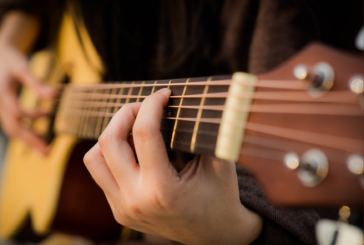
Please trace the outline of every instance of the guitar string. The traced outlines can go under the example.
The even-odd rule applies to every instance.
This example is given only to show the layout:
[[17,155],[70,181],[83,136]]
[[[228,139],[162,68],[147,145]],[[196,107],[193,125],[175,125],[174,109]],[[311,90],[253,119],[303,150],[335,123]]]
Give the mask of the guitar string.
[[[147,96],[126,96],[120,95],[122,96],[116,96],[115,99],[128,98],[144,98]],[[198,95],[194,95],[180,96],[180,98],[190,97],[195,98],[202,98],[202,96],[197,94]],[[98,94],[92,93],[92,95],[83,93],[83,94],[81,92],[81,95],[86,95],[85,96],[87,100],[89,96],[95,97],[95,95],[98,96]],[[229,93],[222,94],[220,93],[219,95],[226,98],[226,97],[228,94]],[[138,88],[144,87],[139,84],[134,84],[136,85],[132,87],[140,87]],[[154,88],[156,84],[146,84],[147,87],[148,85]],[[216,93],[212,96],[209,94],[205,97],[207,97],[211,96],[213,98],[217,97],[216,96]],[[91,87],[94,89],[99,90],[100,87],[94,86]],[[126,84],[122,87],[130,88],[131,86]],[[107,88],[108,89],[112,88],[109,84],[105,84],[103,85],[108,85]],[[167,86],[167,84],[157,84],[160,86]],[[92,103],[92,99],[91,102],[90,101],[86,101],[87,103]],[[272,92],[276,95],[279,94],[276,92]],[[191,118],[188,120],[196,120],[192,118]],[[76,92],[79,96],[80,94],[79,92]],[[351,93],[350,92],[350,96],[353,97]],[[332,97],[330,101],[329,99],[330,103],[332,101]],[[114,104],[112,104],[112,106],[117,106]],[[288,92],[290,93],[291,96],[292,94],[292,92]],[[115,88],[114,84],[112,84],[114,88]],[[177,86],[181,84],[179,84],[174,85]],[[85,101],[81,101],[81,103],[84,102],[86,102]],[[180,121],[183,118],[179,118]],[[178,98],[178,96],[176,96],[174,97]],[[110,96],[107,97],[110,99]],[[220,107],[219,110],[222,110]],[[104,113],[103,112],[104,115],[103,116],[106,114]],[[185,83],[182,84],[185,85]],[[270,92],[271,94],[273,93],[271,92]],[[306,94],[305,94],[306,96],[308,95]],[[99,98],[98,98],[96,99],[101,99]],[[342,101],[343,100],[339,101],[342,102]],[[171,118],[169,119],[174,119],[172,118]],[[257,93],[256,91],[255,94]]]
[[[272,160],[276,160],[282,162],[284,158],[284,155],[288,153],[288,152],[292,152],[292,150],[282,149],[283,150],[269,149],[265,149],[253,147],[250,147],[244,146],[241,150],[239,155],[249,154],[258,157],[268,158]],[[325,154],[331,162],[335,162],[341,164],[345,163],[347,158],[350,154],[339,154],[335,153],[326,151]],[[215,146],[213,145],[208,145],[204,144],[196,143],[196,147],[201,149],[210,150],[215,150]],[[178,144],[188,146],[191,144],[188,142],[182,142],[180,141],[175,144],[178,145]],[[167,148],[170,142],[169,141],[165,141]],[[269,157],[267,156],[270,155]]]
[[[362,143],[362,141],[355,139],[338,136],[329,135],[294,129],[284,128],[273,126],[255,123],[250,122],[244,123],[237,121],[224,121],[224,123],[232,126],[265,133],[282,137],[289,138],[306,142],[315,142],[316,144],[337,149],[340,149],[351,152],[360,151]],[[201,118],[197,120],[196,118],[178,117],[180,118],[170,117],[163,117],[163,119],[195,122],[198,121],[203,123],[221,124],[221,118]],[[101,116],[105,118],[110,118],[116,113],[98,112],[89,113],[89,117],[97,117]]]
[[[248,136],[245,136],[242,143],[246,143],[268,147],[274,149],[266,149],[251,147],[244,146],[240,151],[239,155],[251,155],[257,157],[267,158],[272,160],[276,160],[281,162],[283,159],[285,154],[289,152],[300,152],[308,148],[299,147],[301,149],[297,149],[297,145],[300,143],[296,143],[296,147],[292,147],[295,143],[290,142],[290,143],[278,140],[274,140],[273,144],[268,144],[271,139]],[[325,150],[326,155],[331,162],[335,162],[341,164],[345,163],[346,159],[350,154],[344,154]],[[210,145],[206,144],[202,144],[198,143],[195,143],[196,148],[215,151],[215,145],[211,144]],[[181,145],[190,146],[190,142],[185,142],[179,141],[174,144]],[[282,147],[277,147],[282,144],[288,144],[291,149],[287,149]],[[167,150],[172,150],[169,146],[170,141],[163,141],[166,145]],[[292,148],[296,148],[296,149],[292,150]],[[276,143],[279,142],[279,144]]]
[[[90,111],[89,114],[90,117],[111,117],[115,114],[113,113],[104,113],[106,112],[101,113],[93,111]],[[198,122],[216,123],[220,123],[221,121],[221,119],[211,118],[205,119],[207,118],[203,118],[197,121],[200,121]],[[65,110],[58,112],[61,113],[69,113],[71,112],[72,114],[83,113],[84,110],[80,109],[82,110],[73,109],[71,110],[67,108]],[[192,121],[196,122],[197,120],[194,118],[180,118],[177,120]],[[234,122],[230,123],[233,125],[236,124],[236,126],[245,126],[243,125],[239,125],[240,122]],[[78,100],[79,98],[78,93],[72,96],[76,96],[77,95]],[[96,95],[93,93],[90,95],[94,97]],[[129,98],[131,97],[124,96],[124,98]],[[175,120],[175,118],[168,118],[170,119]],[[77,104],[77,101],[73,103],[73,104]],[[90,102],[91,101],[87,101],[88,105]],[[355,98],[355,96],[352,96],[351,94],[351,96]],[[120,96],[119,96],[116,98],[120,98]],[[325,144],[327,145],[327,141]]]
[[[289,151],[292,152],[303,152],[308,149],[307,145],[304,145],[304,143],[298,142],[293,142],[291,141],[289,142],[281,140],[268,138],[266,137],[261,137],[246,135],[244,135],[243,139],[241,143],[241,144],[245,143],[252,144],[265,147],[272,148],[276,150],[287,152]],[[327,155],[330,160],[334,161],[339,159],[340,162],[345,162],[345,161],[349,154],[338,153],[337,151],[331,149],[327,149],[324,151],[328,154]],[[213,136],[217,136],[217,134],[210,133],[212,132],[205,131],[206,134]],[[178,130],[180,133],[180,131],[192,133],[192,131],[190,130]],[[161,128],[161,130],[169,131],[172,129],[166,128]],[[199,134],[201,133],[199,130]]]
[[[155,83],[155,81],[144,81],[146,82],[151,82],[142,84],[142,81],[138,81],[141,83],[136,83],[132,84],[124,82],[116,83],[102,83],[98,84],[82,83],[58,84],[53,86],[55,89],[61,91],[67,89],[77,89],[85,91],[97,89],[98,90],[120,88],[143,87],[161,87],[190,86],[204,86],[210,83],[206,81],[195,81],[188,83],[184,82],[178,83]],[[247,86],[274,88],[286,89],[301,90],[305,89],[306,83],[300,80],[259,80],[255,82],[253,81],[233,81],[236,83]],[[226,80],[214,80],[210,82],[212,86],[230,86],[232,82],[231,78]]]
[[[338,137],[334,136],[330,138],[330,135],[327,135],[329,137],[323,142],[324,146],[333,145],[327,142],[342,142],[343,145],[336,146],[340,150],[345,144],[348,151],[354,151],[359,149],[362,142],[359,140],[348,138],[342,137]],[[254,130],[251,125],[255,126],[259,124],[248,123],[249,127],[240,122],[224,122],[229,123],[233,125],[233,126],[244,127],[249,130]],[[217,124],[221,123],[221,119],[217,118],[201,118],[199,121],[203,123],[212,123]],[[261,125],[264,126],[273,127],[267,130],[266,128],[260,128],[260,132],[262,130],[269,134],[275,134],[271,132],[279,130],[285,130],[285,128],[278,127],[266,125]],[[194,118],[189,118],[179,117],[178,119],[169,117],[164,117],[163,119],[171,120],[190,121],[195,122],[198,120]],[[310,140],[305,139],[310,143],[313,142],[314,139],[318,137],[322,139],[325,135],[323,134],[316,134],[312,135]],[[94,112],[106,117],[112,117],[115,113]],[[297,135],[297,133],[301,133],[301,138],[303,134],[310,133],[305,131],[297,130],[290,135]],[[217,136],[217,134],[206,133],[202,131],[198,134],[203,134]],[[97,117],[97,115],[89,114],[90,118],[91,116]],[[276,135],[281,136],[280,133],[275,133]],[[59,115],[63,116],[66,114],[61,114]],[[289,130],[296,130],[294,129],[286,129]],[[351,149],[354,146],[355,150],[352,149]],[[295,139],[291,137],[290,138]],[[259,132],[259,127],[258,130]]]
[[[321,97],[312,97],[305,92],[295,92],[257,91],[258,92],[233,93],[225,92],[221,92],[205,94],[177,95],[171,95],[170,97],[171,99],[175,98],[177,99],[182,98],[186,99],[191,98],[191,99],[212,98],[210,99],[219,98],[225,99],[223,98],[231,97],[243,99],[257,99],[266,100],[289,101],[311,102],[326,103],[332,103],[355,104],[359,104],[359,97],[352,93],[348,91],[333,91]],[[74,92],[73,97],[77,96],[77,100],[82,101],[88,100],[111,99],[144,99],[150,95],[122,95],[114,94],[114,95],[98,93],[90,93]],[[62,102],[62,98],[60,99],[55,99],[55,101]]]
[[[333,105],[321,104],[260,104],[254,105],[247,106],[233,107],[234,106],[225,107],[225,105],[181,105],[183,106],[175,105],[167,105],[167,108],[199,109],[207,110],[222,111],[227,109],[231,109],[235,111],[246,112],[276,113],[308,114],[333,115],[362,116],[363,114],[361,107],[358,105],[343,105],[337,104]],[[87,101],[75,101],[72,108],[68,108],[67,110],[79,109],[85,108],[89,110],[93,108],[102,108],[117,107],[121,108],[123,106],[127,103],[104,102],[94,101]]]

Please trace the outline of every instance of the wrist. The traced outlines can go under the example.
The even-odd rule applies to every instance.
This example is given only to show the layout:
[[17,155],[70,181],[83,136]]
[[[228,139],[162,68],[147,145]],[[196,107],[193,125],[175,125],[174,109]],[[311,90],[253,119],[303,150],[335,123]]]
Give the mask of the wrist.
[[241,224],[244,230],[243,234],[245,242],[245,244],[250,244],[257,239],[260,235],[262,231],[263,225],[263,219],[261,215],[249,209],[242,205],[241,204],[243,211],[242,209],[242,214],[240,218],[241,220]]
[[[250,244],[258,238],[262,230],[263,224],[263,220],[261,216],[255,212],[251,210],[240,204],[240,208],[238,213],[232,218],[232,222],[228,222],[229,225],[227,227],[226,223],[222,224],[222,227],[224,235],[219,238],[219,244],[240,244],[238,245]],[[216,242],[213,244],[217,244]]]

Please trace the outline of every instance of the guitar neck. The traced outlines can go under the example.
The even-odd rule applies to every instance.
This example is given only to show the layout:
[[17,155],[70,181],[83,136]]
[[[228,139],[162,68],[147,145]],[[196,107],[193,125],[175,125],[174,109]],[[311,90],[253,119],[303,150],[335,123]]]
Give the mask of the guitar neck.
[[[114,83],[84,86],[75,84],[65,85],[55,120],[55,132],[60,133],[71,134],[81,138],[97,139],[106,127],[117,110],[127,103],[141,102],[149,95],[162,88],[168,87],[173,91],[162,121],[161,129],[167,148],[190,153],[211,155],[241,164],[254,175],[262,185],[272,202],[285,205],[339,205],[362,204],[363,141],[362,80],[363,69],[361,58],[341,53],[314,43],[293,58],[270,72],[257,77],[243,73],[236,73],[230,76],[154,81]],[[296,73],[297,68],[307,72],[306,77]],[[324,75],[321,83],[315,74]]]
[[[226,98],[228,94],[232,76],[227,74],[227,76],[205,77],[182,79],[151,81],[145,81],[101,84],[89,86],[69,86],[64,90],[56,117],[55,129],[57,133],[62,133],[71,134],[83,139],[97,139],[105,129],[114,114],[125,104],[137,102],[141,102],[149,95],[163,88],[169,88],[172,92],[168,107],[162,120],[161,129],[167,148],[186,152],[202,154],[215,155],[216,148],[218,143],[218,137],[224,109]],[[239,143],[237,148],[241,148]]]

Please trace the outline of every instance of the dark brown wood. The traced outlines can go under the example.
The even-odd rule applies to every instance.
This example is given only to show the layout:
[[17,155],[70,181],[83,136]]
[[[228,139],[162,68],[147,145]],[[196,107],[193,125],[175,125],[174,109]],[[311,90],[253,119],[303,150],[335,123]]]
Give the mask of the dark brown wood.
[[96,242],[104,242],[116,239],[120,236],[122,227],[115,220],[109,205],[101,188],[96,184],[87,170],[83,163],[83,155],[97,142],[91,141],[83,141],[75,147],[68,163],[64,177],[58,203],[55,217],[52,224],[51,230],[86,237]]
[[[359,181],[359,177],[349,172],[344,159],[330,159],[328,176],[318,187],[306,187],[301,184],[295,172],[287,169],[283,163],[283,156],[285,152],[281,151],[282,161],[266,159],[261,157],[255,157],[244,155],[240,156],[239,163],[251,171],[261,184],[270,200],[277,205],[294,206],[333,206],[348,205],[363,206],[363,190],[360,185]],[[312,44],[294,57],[269,73],[260,75],[259,79],[269,79],[273,80],[280,79],[293,79],[293,68],[298,64],[303,64],[310,67],[319,62],[327,62],[334,68],[336,79],[333,87],[331,91],[349,91],[348,80],[354,75],[363,74],[363,62],[362,57],[358,57],[343,53],[323,45],[319,44]],[[293,114],[289,115],[281,114],[257,113],[250,113],[249,122],[260,123],[278,126],[347,137],[363,140],[363,117],[337,116],[302,115]],[[256,136],[279,140],[288,143],[299,143],[303,149],[298,150],[293,147],[291,149],[287,148],[286,151],[295,151],[300,155],[306,150],[314,148],[318,148],[330,156],[333,150],[313,144],[305,144],[301,142],[291,141],[280,137],[276,137],[263,134],[248,130],[245,136]],[[255,100],[252,104],[277,103],[276,101],[269,101]],[[346,156],[350,155],[346,152],[335,150],[334,152]],[[242,148],[255,147],[247,143],[244,143]],[[257,91],[265,91],[269,89],[258,88]],[[357,153],[362,155],[362,151]]]

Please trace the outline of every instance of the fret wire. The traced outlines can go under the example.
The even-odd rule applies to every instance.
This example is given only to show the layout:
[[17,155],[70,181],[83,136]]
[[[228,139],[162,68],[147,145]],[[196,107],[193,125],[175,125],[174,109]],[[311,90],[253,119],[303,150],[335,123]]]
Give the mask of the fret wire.
[[[119,95],[123,95],[125,88],[120,88],[118,93]],[[112,112],[116,113],[119,109],[119,107],[114,107],[114,111]],[[116,103],[120,103],[121,102],[121,98],[118,98],[116,101]],[[124,81],[123,83],[125,83]]]
[[[65,115],[57,114],[55,124],[55,129],[61,129],[65,128],[65,125],[64,125],[66,121],[65,118],[67,118],[67,115]],[[63,100],[61,100],[58,104],[60,109],[58,110],[61,111],[66,106],[67,106],[69,100],[65,99]],[[66,98],[67,94],[68,95],[67,93],[63,93],[61,96]]]
[[[109,110],[104,110],[104,116],[101,116],[102,120],[100,127],[99,134],[98,132],[97,136],[100,136],[107,126],[110,121],[112,117],[106,116],[110,114]],[[127,95],[130,96],[132,94],[133,88],[134,87],[130,87]],[[129,103],[130,99],[130,97],[129,97],[125,100],[125,104]],[[102,102],[106,102],[108,103],[109,101],[102,100],[104,101]],[[111,99],[110,98],[110,95],[108,98],[107,100]],[[134,82],[130,83],[132,84],[136,83]],[[109,91],[110,93],[111,95],[111,91]]]
[[[82,114],[80,126],[81,126],[80,130],[80,134],[83,138],[84,137],[87,135],[87,129],[88,125],[87,120],[87,114],[89,114],[89,112],[86,112]],[[92,100],[93,93],[90,90],[89,92],[91,97],[90,97],[91,99],[89,100]],[[89,104],[91,103],[87,103],[86,105],[86,109],[87,111],[90,105]]]
[[[179,107],[177,110],[176,119],[174,123],[174,126],[171,139],[170,148],[173,149],[174,140],[175,136],[175,134],[177,127],[179,115],[180,115],[181,107]],[[187,90],[187,85],[185,85],[182,93],[182,96],[184,96]],[[182,106],[183,102],[183,98],[184,97],[180,98],[180,101],[179,106],[181,106]],[[189,83],[190,79],[189,77],[186,82],[186,84]]]
[[[75,122],[76,126],[76,134],[80,135],[80,131],[81,125],[82,116],[80,115],[78,116],[76,116],[76,124]],[[75,94],[77,95],[77,91]]]
[[[101,135],[102,131],[103,118],[105,118],[101,116],[99,117],[98,118],[95,131],[96,138],[97,138]],[[103,90],[105,91],[101,91],[102,94],[105,94],[107,90]],[[102,108],[100,108],[99,112],[102,113]],[[102,102],[106,102],[105,100],[107,99],[103,99]],[[105,108],[104,111],[105,113]]]
[[169,89],[170,89],[170,85],[172,81],[171,79],[168,84],[170,84],[166,87]]
[[[130,96],[131,96],[133,89],[133,87],[130,87],[127,95]],[[125,102],[125,104],[128,104],[130,100],[130,97],[128,97]],[[134,84],[134,82],[131,83]]]
[[[87,119],[89,113],[87,112],[85,114],[84,112],[84,117],[81,124],[82,128],[81,131],[81,135],[85,137],[89,136],[88,135],[89,126],[89,121]],[[90,103],[87,103],[86,106],[86,110],[88,110],[90,107]],[[91,93],[90,101],[92,101],[92,97],[94,93],[93,94],[91,90],[89,93]]]
[[[109,123],[109,122],[111,119],[111,117],[104,117],[102,125],[102,129],[101,133],[103,132]],[[115,95],[116,91],[116,88],[115,88],[109,91],[110,96],[111,95]],[[111,109],[113,108],[110,107],[105,110],[105,114],[111,112]],[[109,103],[111,98],[109,97],[108,101],[106,102]]]
[[[203,109],[201,108],[198,109],[197,118],[196,116],[197,121],[195,123],[193,133],[191,140],[191,144],[190,147],[191,153],[194,153],[195,149],[195,147],[197,136],[197,132],[199,128],[200,121],[199,121],[201,118]],[[209,85],[205,85],[203,93],[203,95],[206,95],[208,91],[209,87]],[[204,97],[202,97],[200,103],[200,107],[204,106],[206,98]],[[206,80],[209,82],[211,81],[212,77],[210,77]]]
[[[143,89],[143,86],[142,86],[141,86],[139,90],[138,97],[136,101],[137,102],[141,101],[140,100],[140,97],[142,93]],[[145,82],[144,80],[142,83],[142,85],[145,83]]]
[[[74,133],[72,134],[77,134],[77,118],[78,120],[77,116],[73,115],[72,117],[72,114],[70,119],[71,121],[71,127],[70,127],[72,132]],[[74,93],[75,95],[77,90],[75,88],[74,90],[70,89],[69,94],[69,98],[70,108],[72,108],[72,106],[71,102],[75,96],[74,97]]]
[[[151,89],[151,94],[154,93],[156,86],[153,86],[152,91]],[[154,85],[157,84],[158,81],[156,80],[154,83]]]
[[[93,138],[94,136],[94,134],[97,122],[97,118],[89,117],[89,125],[90,125],[88,130],[88,134],[87,134],[89,138]],[[93,93],[97,91],[97,89],[95,89],[94,88]]]
[[[65,124],[66,120],[64,119],[68,116],[66,115],[57,114],[55,121],[55,129],[61,129],[65,128]],[[59,110],[60,111],[62,111],[63,108],[68,105],[69,99],[66,99],[68,94],[67,92],[62,94],[61,93],[61,97],[65,97],[65,99],[58,102]]]

